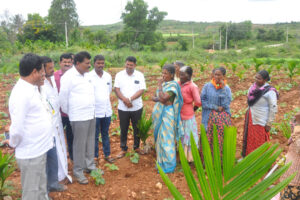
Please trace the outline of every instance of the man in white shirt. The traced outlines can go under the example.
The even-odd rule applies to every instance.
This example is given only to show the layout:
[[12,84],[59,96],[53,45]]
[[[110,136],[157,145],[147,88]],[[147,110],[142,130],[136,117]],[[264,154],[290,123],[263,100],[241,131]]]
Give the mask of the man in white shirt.
[[51,113],[47,110],[47,106],[43,102],[37,86],[42,82],[45,76],[45,73],[41,58],[34,54],[28,53],[22,58],[19,65],[20,78],[12,90],[9,102],[9,110],[11,118],[10,134],[10,138],[8,142],[10,146],[15,148],[15,154],[18,165],[21,171],[22,197],[23,200],[45,200],[49,199],[47,192],[46,161],[46,154],[53,146],[53,140],[51,134],[52,125],[51,120]]
[[61,84],[59,96],[62,111],[68,115],[70,120],[74,137],[73,144],[73,158],[74,162],[73,169],[73,174],[80,184],[88,184],[88,180],[83,173],[85,171],[91,172],[89,171],[96,169],[94,160],[95,136],[95,128],[96,124],[95,115],[95,102],[94,87],[88,75],[89,69],[91,66],[90,61],[91,57],[89,53],[83,51],[76,54],[74,60],[75,66],[68,70],[61,78]]
[[143,108],[142,98],[141,97],[146,87],[144,76],[141,72],[135,70],[136,64],[136,58],[132,56],[128,56],[126,60],[125,65],[125,69],[121,71],[116,74],[114,88],[115,88],[115,92],[118,98],[118,111],[120,123],[121,133],[121,139],[120,143],[121,151],[117,157],[119,158],[124,157],[128,149],[127,144],[127,137],[129,125],[131,121],[134,132],[134,147],[133,145],[134,150],[138,151],[140,143],[140,139],[138,136],[138,132],[137,123],[141,116]]
[[54,78],[53,73],[54,75],[54,63],[51,58],[46,56],[42,56],[42,61],[45,70],[46,78],[42,87],[41,88],[41,92],[48,103],[52,111],[53,116],[52,117],[52,133],[55,139],[55,145],[52,149],[48,151],[47,156],[47,175],[48,189],[51,193],[51,191],[63,191],[68,188],[58,182],[61,181],[67,176],[72,183],[72,180],[70,176],[68,176],[68,168],[66,147],[62,122],[60,112],[60,106],[59,101],[58,92]]
[[112,90],[112,80],[111,75],[103,70],[105,66],[105,59],[103,55],[98,55],[94,57],[94,69],[89,74],[91,79],[94,86],[95,96],[95,109],[96,121],[95,144],[95,158],[99,159],[99,133],[101,129],[101,134],[103,149],[104,156],[106,161],[112,163],[113,159],[110,155],[110,144],[109,133],[108,133],[111,120],[112,111],[110,99],[110,95]]

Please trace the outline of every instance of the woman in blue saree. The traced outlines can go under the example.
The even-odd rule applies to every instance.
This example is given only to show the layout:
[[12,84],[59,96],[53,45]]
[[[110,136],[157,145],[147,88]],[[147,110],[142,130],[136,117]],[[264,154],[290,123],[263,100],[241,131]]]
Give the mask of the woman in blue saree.
[[163,67],[162,75],[162,79],[158,81],[158,88],[155,96],[151,99],[156,102],[153,111],[152,116],[154,131],[155,145],[157,157],[157,161],[165,173],[171,173],[175,171],[176,165],[176,149],[175,140],[179,142],[179,140],[183,134],[183,128],[181,122],[180,114],[181,108],[183,104],[183,99],[181,93],[181,89],[178,83],[174,81],[175,69],[174,65],[168,64]]

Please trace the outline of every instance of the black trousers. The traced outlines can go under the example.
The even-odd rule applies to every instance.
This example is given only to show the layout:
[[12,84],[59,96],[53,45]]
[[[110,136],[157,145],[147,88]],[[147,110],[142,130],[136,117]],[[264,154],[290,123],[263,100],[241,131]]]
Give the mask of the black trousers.
[[133,148],[136,149],[138,149],[140,145],[140,139],[138,136],[138,130],[137,126],[138,120],[140,120],[142,114],[143,108],[140,109],[136,111],[126,111],[118,110],[119,117],[120,123],[121,135],[120,139],[121,138],[120,146],[123,151],[127,151],[128,147],[127,146],[127,138],[128,130],[130,122],[131,121],[134,133],[134,144]]
[[62,116],[62,122],[63,126],[66,131],[66,135],[67,141],[68,151],[70,159],[73,160],[73,138],[74,138],[71,126],[69,119],[69,117],[66,117]]

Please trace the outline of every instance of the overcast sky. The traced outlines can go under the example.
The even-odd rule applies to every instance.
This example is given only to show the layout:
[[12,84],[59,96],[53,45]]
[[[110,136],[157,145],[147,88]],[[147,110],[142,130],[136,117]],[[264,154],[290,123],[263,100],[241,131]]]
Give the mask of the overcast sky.
[[[259,24],[282,22],[300,21],[300,0],[145,0],[148,4],[150,9],[156,6],[161,11],[166,11],[168,14],[165,19],[170,19],[182,21],[211,22],[217,21],[228,22],[239,22],[247,20],[251,20],[254,23],[261,23]],[[81,25],[90,25],[111,24],[121,21],[120,16],[128,0],[75,0],[76,5]],[[0,15],[4,14],[4,10],[8,10],[12,14],[22,14],[26,20],[27,13],[38,13],[42,16],[46,16],[52,0],[0,0]]]

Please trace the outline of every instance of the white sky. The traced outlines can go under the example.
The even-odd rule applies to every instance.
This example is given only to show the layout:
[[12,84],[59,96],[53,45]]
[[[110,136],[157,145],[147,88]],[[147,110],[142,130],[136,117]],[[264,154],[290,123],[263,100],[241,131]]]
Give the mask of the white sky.
[[[239,22],[247,20],[251,20],[254,23],[268,23],[300,21],[300,0],[145,0],[149,5],[148,10],[156,6],[159,10],[168,12],[166,19],[170,19],[182,21],[211,22],[217,21],[228,22]],[[121,21],[120,16],[128,0],[75,0],[77,11],[81,25],[91,25],[110,24]],[[8,10],[10,14],[22,14],[26,20],[28,13],[38,13],[42,16],[46,16],[52,0],[0,0],[0,15],[4,14],[4,10]]]

